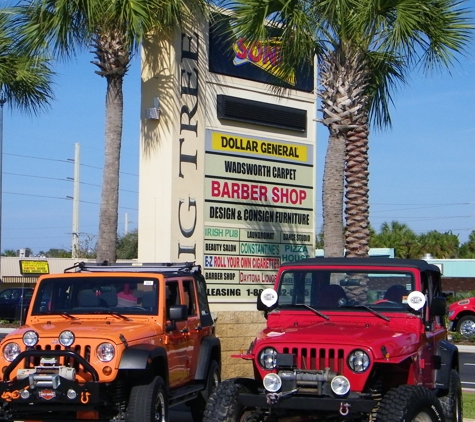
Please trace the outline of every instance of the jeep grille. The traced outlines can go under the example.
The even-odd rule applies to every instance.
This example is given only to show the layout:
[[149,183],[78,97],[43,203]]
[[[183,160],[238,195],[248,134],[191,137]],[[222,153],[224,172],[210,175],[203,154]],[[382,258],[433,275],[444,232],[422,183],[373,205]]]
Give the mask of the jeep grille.
[[[83,346],[79,345],[74,345],[68,349],[74,351],[77,354],[83,357],[86,361],[90,362],[91,350],[91,346]],[[70,367],[74,367],[77,371],[79,368],[78,362],[68,357],[61,357],[58,364]],[[54,346],[48,345],[43,346],[39,344],[34,348],[37,350],[41,350],[46,352],[50,350],[68,350],[59,344]],[[31,358],[30,363],[32,366],[36,366],[40,365],[40,357],[35,358]]]
[[341,374],[344,372],[345,354],[343,349],[328,348],[296,347],[291,348],[285,347],[282,352],[296,355],[296,361],[298,369],[317,370],[323,370],[326,368]]

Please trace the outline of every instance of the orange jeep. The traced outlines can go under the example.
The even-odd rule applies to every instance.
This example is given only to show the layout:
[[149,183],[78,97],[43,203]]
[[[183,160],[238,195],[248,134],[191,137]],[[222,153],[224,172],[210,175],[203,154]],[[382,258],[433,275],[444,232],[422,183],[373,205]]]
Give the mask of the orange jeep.
[[192,263],[174,264],[120,264],[106,265],[79,263],[60,274],[48,274],[39,278],[26,318],[25,325],[9,334],[0,344],[0,420],[39,420],[97,419],[119,421],[168,421],[168,407],[183,403],[187,404],[195,421],[201,421],[207,398],[220,381],[220,341],[215,337],[213,319],[210,312],[206,292],[206,284],[200,268]]

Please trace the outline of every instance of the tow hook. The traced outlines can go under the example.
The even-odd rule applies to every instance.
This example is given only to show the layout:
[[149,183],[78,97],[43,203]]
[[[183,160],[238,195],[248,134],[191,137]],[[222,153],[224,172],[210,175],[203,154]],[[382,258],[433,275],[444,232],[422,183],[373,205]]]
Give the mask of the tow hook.
[[342,416],[347,416],[349,413],[351,406],[349,403],[342,403],[344,402],[340,403],[340,407],[339,411]]
[[277,393],[268,393],[266,396],[267,403],[269,406],[273,406],[277,404],[281,399],[293,394],[297,392],[298,390],[299,389],[295,389],[287,392]]

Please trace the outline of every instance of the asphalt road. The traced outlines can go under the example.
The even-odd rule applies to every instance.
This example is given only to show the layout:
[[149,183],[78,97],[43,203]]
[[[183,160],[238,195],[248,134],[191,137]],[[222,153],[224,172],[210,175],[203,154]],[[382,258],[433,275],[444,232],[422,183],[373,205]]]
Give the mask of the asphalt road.
[[465,389],[471,389],[475,390],[475,353],[460,352],[459,355],[459,370],[461,378],[462,388]]

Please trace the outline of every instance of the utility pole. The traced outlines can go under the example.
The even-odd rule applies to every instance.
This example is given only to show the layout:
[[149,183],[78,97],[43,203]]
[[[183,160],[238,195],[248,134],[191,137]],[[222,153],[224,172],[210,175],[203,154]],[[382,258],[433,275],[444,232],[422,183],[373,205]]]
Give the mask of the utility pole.
[[1,262],[1,251],[2,243],[1,245],[2,231],[2,208],[3,186],[3,182],[2,178],[3,172],[3,124],[4,106],[6,102],[6,98],[2,89],[0,93],[0,282],[2,281],[1,276],[1,269],[2,271]]
[[74,174],[73,193],[73,201],[72,224],[72,258],[79,258],[79,184],[80,152],[80,144],[75,142]]

